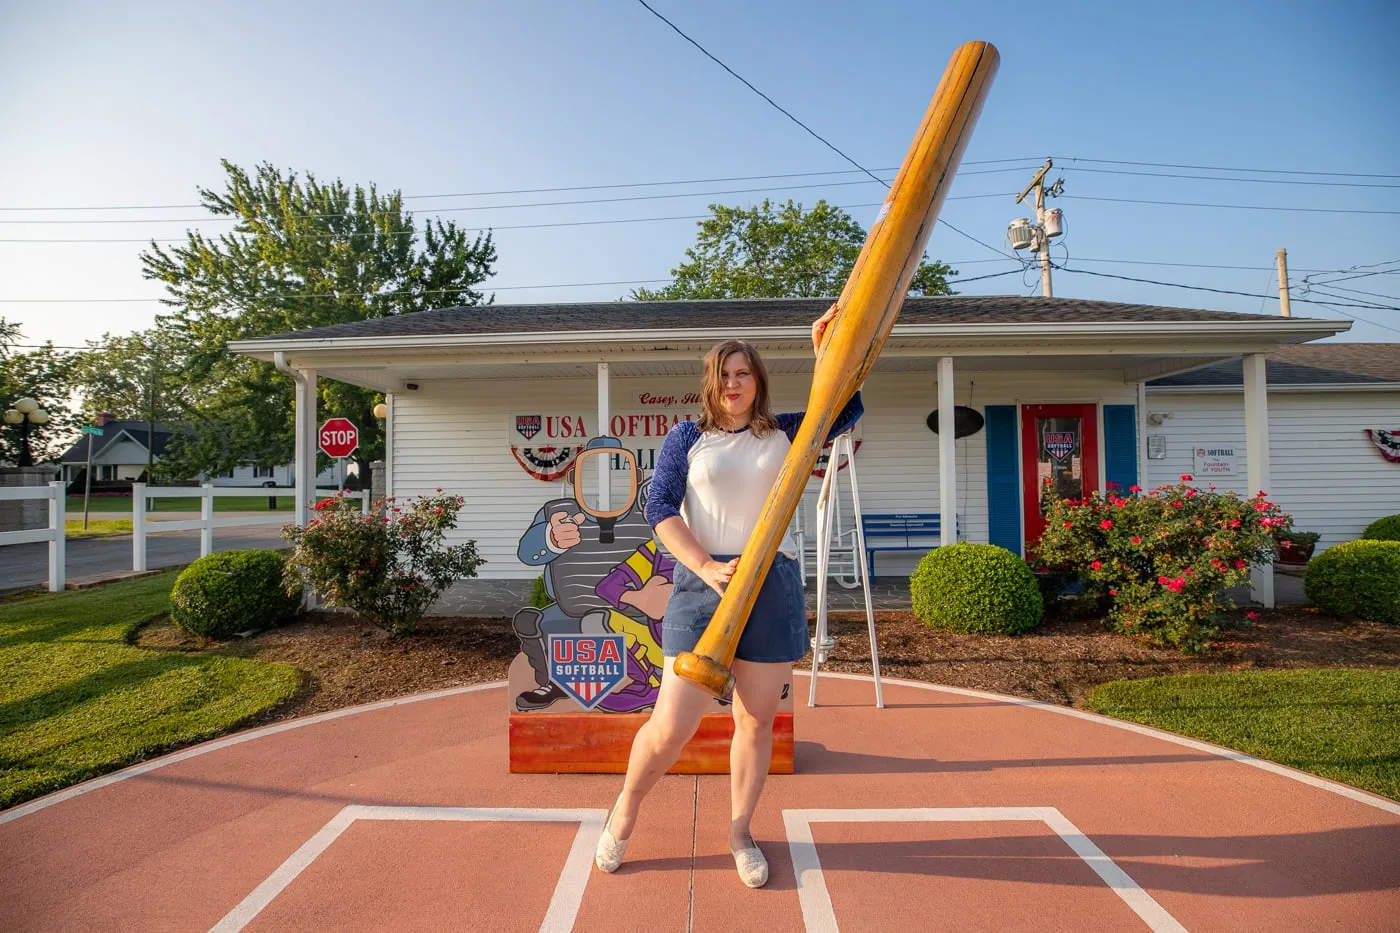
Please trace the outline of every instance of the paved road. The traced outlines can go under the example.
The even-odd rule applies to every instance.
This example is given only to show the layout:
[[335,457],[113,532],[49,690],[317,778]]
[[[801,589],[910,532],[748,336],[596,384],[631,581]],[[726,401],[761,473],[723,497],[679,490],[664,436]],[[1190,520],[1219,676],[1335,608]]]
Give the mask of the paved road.
[[[69,538],[66,547],[66,576],[70,583],[132,571],[133,564],[131,535],[103,538]],[[0,547],[0,586],[6,590],[44,584],[48,581],[48,544],[41,542]],[[190,563],[200,556],[200,531],[147,534],[147,565],[150,570]],[[215,529],[214,551],[251,548],[285,547],[286,543],[280,536],[278,525]]]

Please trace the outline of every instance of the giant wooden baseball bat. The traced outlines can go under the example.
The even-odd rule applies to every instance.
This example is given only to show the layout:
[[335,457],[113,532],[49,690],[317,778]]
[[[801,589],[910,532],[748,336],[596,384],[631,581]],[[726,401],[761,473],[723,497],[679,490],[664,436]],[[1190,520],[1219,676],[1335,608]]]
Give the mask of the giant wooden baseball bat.
[[969,42],[954,53],[885,202],[881,208],[838,302],[838,313],[828,327],[817,356],[806,415],[716,611],[693,652],[680,653],[673,665],[675,672],[717,696],[727,696],[733,688],[732,662],[743,628],[837,414],[863,382],[892,329],[999,62],[997,50],[987,42]]

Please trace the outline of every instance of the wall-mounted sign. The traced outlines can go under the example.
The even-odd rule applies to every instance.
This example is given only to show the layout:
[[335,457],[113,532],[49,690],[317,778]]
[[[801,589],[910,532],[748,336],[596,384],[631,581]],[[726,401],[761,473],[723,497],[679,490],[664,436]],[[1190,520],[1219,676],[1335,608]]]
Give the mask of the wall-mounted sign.
[[1149,460],[1158,460],[1166,458],[1166,435],[1147,435],[1147,455]]
[[1237,458],[1236,449],[1232,446],[1196,446],[1194,450],[1194,467],[1193,474],[1198,477],[1209,476],[1237,476]]
[[[595,435],[596,413],[533,411],[507,415],[507,432],[513,457],[530,476],[546,482],[553,482],[565,476],[580,451]],[[608,434],[621,440],[624,447],[632,450],[639,465],[648,472],[654,468],[655,459],[666,434],[678,421],[698,419],[698,411],[662,411],[653,410],[621,412],[611,415]],[[614,456],[612,469],[630,469],[630,463],[626,458]]]

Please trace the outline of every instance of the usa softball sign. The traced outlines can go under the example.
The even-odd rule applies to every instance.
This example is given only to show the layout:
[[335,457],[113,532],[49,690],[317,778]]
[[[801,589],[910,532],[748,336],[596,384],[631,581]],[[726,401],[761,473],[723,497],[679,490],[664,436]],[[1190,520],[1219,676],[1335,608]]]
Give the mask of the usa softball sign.
[[621,684],[625,673],[623,655],[625,635],[619,634],[597,635],[593,634],[557,634],[549,636],[550,679],[581,704],[585,710],[592,710],[613,690]]

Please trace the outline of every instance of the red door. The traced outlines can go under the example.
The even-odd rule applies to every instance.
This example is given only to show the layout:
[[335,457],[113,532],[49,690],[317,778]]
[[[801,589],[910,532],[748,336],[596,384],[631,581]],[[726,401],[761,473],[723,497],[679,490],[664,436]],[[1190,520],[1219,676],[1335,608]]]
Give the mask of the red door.
[[1045,526],[1041,505],[1041,492],[1048,484],[1051,495],[1060,498],[1081,498],[1099,489],[1097,406],[1093,404],[1057,404],[1053,405],[1025,405],[1021,407],[1022,431],[1021,436],[1023,497],[1028,554],[1030,548],[1039,538]]

